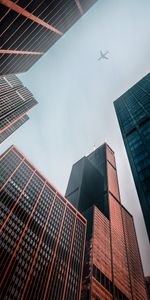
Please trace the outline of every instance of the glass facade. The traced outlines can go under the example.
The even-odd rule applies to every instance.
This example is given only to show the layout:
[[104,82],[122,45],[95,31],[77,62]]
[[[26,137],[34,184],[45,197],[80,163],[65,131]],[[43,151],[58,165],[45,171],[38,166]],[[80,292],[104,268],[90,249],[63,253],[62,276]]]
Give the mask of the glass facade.
[[19,0],[17,1],[2,1],[3,4],[0,4],[0,32],[1,40],[0,63],[0,75],[19,73],[26,71],[50,48],[84,13],[97,1],[95,0],[67,0],[63,1],[59,0],[52,1],[42,0],[44,1],[36,0],[29,0],[23,1]]
[[0,99],[1,103],[0,112],[0,144],[16,130],[26,122],[29,118],[26,113],[34,106],[38,103],[37,102],[33,97],[33,96],[29,90],[23,86],[20,80],[14,75],[6,75],[8,76],[4,76],[0,77]]
[[0,183],[1,205],[1,244],[0,249],[1,271],[1,278],[0,299],[15,299],[19,300],[28,299],[44,300],[49,299],[54,300],[68,300],[72,299],[76,300],[80,300],[84,252],[86,228],[86,221],[82,215],[76,210],[71,205],[67,200],[58,193],[55,189],[19,151],[12,145],[1,157],[1,179]]
[[148,234],[150,240],[150,145],[150,81],[150,73],[137,83],[118,99],[114,103],[115,108],[127,153],[132,172],[136,187],[146,226]]
[[[133,218],[121,204],[116,167],[114,152],[107,144],[104,144],[97,149],[85,158],[80,159],[77,163],[73,165],[66,193],[66,196],[75,207],[81,211],[87,220],[87,230],[83,277],[82,290],[82,300],[109,300],[113,299],[120,300],[124,300],[137,299],[146,300],[147,298],[144,281],[143,271],[134,226]],[[87,159],[96,171],[92,173],[90,168],[85,168],[85,162]],[[90,195],[93,192],[95,196],[95,189],[97,192],[95,197]],[[84,180],[88,177],[88,182]],[[99,183],[99,189],[96,187]],[[95,176],[93,179],[93,173]],[[97,180],[95,179],[97,175]]]
[[0,137],[0,143],[1,143],[6,139],[12,134],[20,127],[28,120],[29,120],[29,119],[28,115],[24,115],[24,116],[19,118],[18,120],[13,123],[7,128],[3,131]]

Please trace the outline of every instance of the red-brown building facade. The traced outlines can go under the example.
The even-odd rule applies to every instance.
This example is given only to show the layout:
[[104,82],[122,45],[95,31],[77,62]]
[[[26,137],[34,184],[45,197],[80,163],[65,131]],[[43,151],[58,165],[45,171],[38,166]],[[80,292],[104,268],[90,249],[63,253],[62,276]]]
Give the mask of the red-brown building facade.
[[1,156],[1,178],[0,185],[1,207],[1,237],[0,256],[1,268],[0,291],[0,299],[27,300],[48,300],[72,300],[70,299],[79,300],[81,295],[81,289],[86,229],[86,220],[39,172],[16,147],[12,146]]
[[76,208],[80,210],[87,220],[87,229],[86,244],[82,293],[82,300],[108,300],[115,299],[120,300],[135,299],[146,300],[147,298],[145,287],[144,278],[140,255],[134,225],[133,218],[129,212],[121,205],[115,159],[114,153],[107,144],[103,144],[87,157],[84,157],[75,164],[73,166],[66,194],[66,196]]

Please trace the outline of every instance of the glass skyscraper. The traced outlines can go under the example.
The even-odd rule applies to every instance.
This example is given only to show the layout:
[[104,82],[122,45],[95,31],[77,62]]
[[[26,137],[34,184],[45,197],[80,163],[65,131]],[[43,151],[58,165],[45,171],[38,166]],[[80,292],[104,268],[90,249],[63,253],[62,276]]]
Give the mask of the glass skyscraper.
[[16,147],[12,146],[1,156],[0,164],[1,170],[0,186],[1,208],[0,220],[1,224],[0,230],[1,234],[0,257],[1,267],[0,290],[0,299],[15,300],[80,300],[84,254],[86,227],[86,220],[47,180],[27,159]]
[[1,143],[7,138],[16,130],[26,122],[29,118],[27,114],[31,108],[37,104],[38,103],[34,98],[31,92],[25,87],[24,87],[22,83],[17,76],[13,75],[6,75],[8,76],[4,76],[0,77],[0,132],[0,143]]
[[68,200],[84,215],[87,220],[87,229],[83,279],[82,288],[82,300],[100,300],[104,299],[109,300],[113,299],[120,300],[138,299],[142,300],[147,299],[146,291],[143,272],[134,224],[132,216],[121,203],[114,152],[107,144],[103,144],[88,156],[81,159],[73,165],[66,193]]
[[0,48],[0,75],[25,72],[53,45],[97,0],[55,0],[51,1],[43,0],[29,0],[23,1],[19,0],[15,1],[7,0],[0,0],[0,35],[1,39]]
[[149,73],[114,102],[116,112],[122,135],[127,153],[133,176],[139,199],[143,214],[148,235],[150,241],[150,73]]

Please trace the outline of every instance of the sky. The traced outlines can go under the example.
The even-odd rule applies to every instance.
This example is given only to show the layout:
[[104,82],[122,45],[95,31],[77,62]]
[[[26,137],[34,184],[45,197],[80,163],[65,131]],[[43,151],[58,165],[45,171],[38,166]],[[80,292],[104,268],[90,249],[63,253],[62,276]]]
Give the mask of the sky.
[[[64,196],[72,165],[83,156],[88,154],[101,144],[107,142],[115,152],[119,181],[122,203],[134,217],[137,234],[145,275],[150,275],[150,266],[149,261],[150,249],[143,218],[133,180],[123,142],[112,102],[116,99],[150,71],[150,0],[99,0],[62,38],[27,72],[18,76],[27,88],[31,91],[39,103],[29,114],[30,119],[1,145],[1,153],[14,143]],[[109,52],[109,60],[98,60],[100,50]]]

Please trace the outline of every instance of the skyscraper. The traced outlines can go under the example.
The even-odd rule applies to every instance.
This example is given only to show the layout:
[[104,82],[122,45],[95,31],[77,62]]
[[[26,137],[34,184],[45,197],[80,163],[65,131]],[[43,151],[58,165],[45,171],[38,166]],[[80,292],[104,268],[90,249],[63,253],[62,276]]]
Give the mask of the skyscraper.
[[41,0],[28,0],[24,1],[18,0],[14,1],[8,0],[0,0],[0,35],[1,39],[0,56],[0,74],[5,75],[5,74],[20,73],[28,70],[51,46],[75,23],[97,0],[64,0],[66,1],[58,0],[53,1]]
[[0,77],[0,100],[1,104],[0,111],[0,143],[1,143],[8,137],[18,128],[26,122],[29,118],[27,115],[27,113],[33,106],[37,104],[37,102],[34,98],[30,91],[22,85],[21,81],[14,75],[6,75],[8,76],[4,76]]
[[55,300],[80,300],[82,274],[84,253],[86,226],[86,220],[39,172],[16,147],[12,146],[1,156],[1,181],[0,185],[1,201],[1,247],[0,252],[1,270],[0,299],[37,300]]
[[66,193],[67,199],[87,218],[87,229],[86,244],[82,290],[82,300],[97,300],[104,299],[108,300],[113,299],[123,300],[132,299],[147,299],[143,272],[139,250],[134,225],[133,218],[121,203],[118,182],[116,166],[114,153],[107,144],[104,144],[89,155],[80,159],[77,163],[73,165]]
[[150,241],[150,73],[149,73],[114,102],[116,112],[122,135],[127,153],[133,176],[139,199],[143,214],[148,235]]

